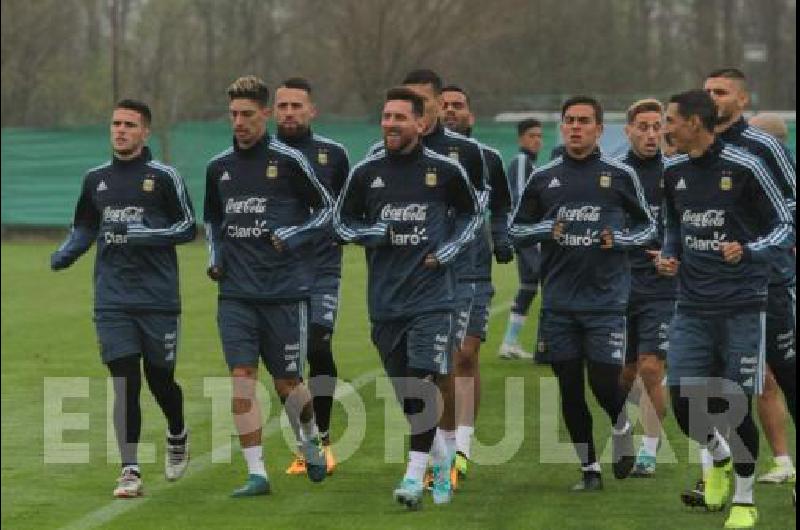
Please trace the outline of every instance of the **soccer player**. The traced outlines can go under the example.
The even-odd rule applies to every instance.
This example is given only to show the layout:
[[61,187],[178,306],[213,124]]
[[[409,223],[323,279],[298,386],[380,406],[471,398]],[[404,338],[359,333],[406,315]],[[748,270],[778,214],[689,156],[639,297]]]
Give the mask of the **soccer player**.
[[564,154],[533,171],[512,221],[511,234],[519,248],[541,242],[542,262],[542,309],[539,324],[538,361],[550,364],[558,380],[564,420],[581,463],[582,480],[571,489],[576,492],[599,490],[603,485],[592,434],[592,417],[585,399],[585,368],[591,389],[613,425],[613,468],[616,479],[626,478],[634,465],[632,429],[624,410],[625,397],[619,385],[625,352],[626,312],[631,281],[627,251],[646,244],[657,235],[655,225],[637,176],[629,166],[601,155],[597,145],[603,129],[602,108],[595,98],[575,95],[562,105],[561,132],[565,147]]
[[261,442],[261,417],[255,394],[260,357],[272,377],[275,389],[291,420],[299,422],[307,473],[313,482],[325,479],[326,464],[310,396],[302,380],[308,341],[307,303],[315,280],[314,263],[309,259],[311,242],[330,220],[332,209],[330,196],[302,153],[271,137],[266,128],[271,113],[268,88],[261,79],[247,75],[234,81],[228,89],[230,118],[234,136],[234,145],[213,158],[207,166],[204,214],[210,253],[209,277],[219,285],[218,325],[225,357],[233,380],[232,410],[249,476],[245,484],[232,493],[235,498],[271,493]]
[[[524,350],[519,343],[519,333],[525,322],[532,303],[538,291],[541,256],[539,246],[535,245],[515,250],[516,261],[520,283],[510,314],[504,338],[499,350],[499,358],[504,359],[533,359],[533,354]],[[517,124],[517,133],[520,152],[508,163],[507,174],[513,204],[518,205],[529,176],[535,167],[543,136],[541,122],[534,118],[523,120]]]
[[[456,418],[456,450],[454,466],[461,478],[466,477],[471,450],[471,442],[480,402],[480,383],[479,352],[481,343],[485,342],[489,320],[489,308],[494,291],[491,281],[492,251],[498,263],[507,263],[513,259],[513,250],[509,242],[508,227],[511,197],[501,155],[493,148],[480,144],[488,171],[488,196],[484,194],[484,206],[490,210],[491,230],[486,224],[479,234],[477,262],[478,277],[475,283],[475,295],[463,347],[457,352],[454,365]],[[471,137],[475,119],[468,94],[455,84],[442,88],[442,120],[447,128],[466,137]]]
[[[394,499],[412,509],[418,509],[422,503],[423,479],[436,432],[436,416],[431,417],[430,407],[437,408],[435,399],[426,401],[413,387],[429,387],[443,383],[451,369],[454,323],[456,274],[453,266],[457,256],[474,237],[480,222],[480,207],[475,192],[463,168],[451,159],[423,146],[421,136],[426,128],[423,98],[407,87],[388,90],[382,114],[384,148],[377,150],[354,167],[347,180],[334,215],[335,228],[342,239],[365,246],[368,270],[368,304],[373,339],[387,374],[391,378],[411,428],[410,449],[405,477],[394,491]],[[433,501],[438,504],[450,502],[450,455],[439,451],[434,457]]]
[[[773,179],[759,158],[715,138],[714,127],[718,121],[716,104],[704,90],[691,90],[671,97],[665,118],[668,133],[681,155],[668,160],[665,166],[664,212],[666,227],[663,249],[658,265],[662,273],[679,274],[677,307],[670,334],[668,357],[668,379],[674,414],[683,432],[708,449],[714,460],[704,488],[704,502],[709,510],[723,510],[729,493],[731,457],[736,475],[734,497],[726,528],[753,528],[758,516],[753,500],[755,463],[758,453],[758,434],[750,410],[750,396],[761,391],[763,379],[765,315],[769,262],[793,240],[792,217]],[[744,404],[744,419],[732,426],[741,442],[727,445],[721,435],[734,420],[723,415],[708,416],[710,400]]]
[[[769,375],[766,379],[765,391],[758,399],[759,412],[766,435],[774,454],[774,467],[758,480],[765,482],[776,483],[795,480],[795,470],[788,451],[785,431],[782,427],[785,420],[776,385],[783,391],[793,422],[796,417],[796,373],[795,304],[796,264],[794,252],[788,249],[778,255],[772,263],[767,310],[766,346]],[[703,86],[714,100],[718,111],[718,124],[715,131],[722,141],[742,148],[759,157],[771,172],[792,214],[796,216],[796,169],[787,149],[775,138],[755,127],[748,125],[742,114],[750,102],[746,79],[741,70],[726,68],[709,73]]]
[[[326,457],[327,473],[331,474],[335,469],[336,461],[330,446],[330,421],[337,374],[338,374],[331,347],[334,328],[337,314],[342,262],[342,250],[330,228],[320,233],[310,248],[315,266],[315,273],[310,302],[310,319],[308,360],[309,368],[309,389],[313,397],[314,412]],[[335,202],[349,171],[349,163],[346,150],[342,145],[326,137],[313,133],[311,123],[316,116],[316,109],[312,100],[310,83],[304,78],[289,78],[276,90],[274,108],[278,140],[302,152],[311,165],[316,176],[325,187]],[[306,474],[305,460],[300,450],[287,470],[288,474]],[[298,438],[298,448],[302,446],[302,440]]]
[[113,111],[110,128],[113,160],[88,171],[84,178],[70,233],[64,243],[51,255],[51,268],[56,271],[69,267],[97,241],[94,281],[94,320],[102,359],[114,380],[114,427],[121,458],[122,470],[113,493],[117,498],[132,498],[144,494],[137,452],[142,423],[139,397],[142,381],[140,366],[143,360],[145,379],[167,421],[165,475],[168,480],[176,480],[184,474],[189,461],[188,432],[184,420],[182,391],[174,376],[178,346],[180,303],[177,260],[175,245],[194,240],[196,229],[193,209],[183,180],[175,169],[153,159],[146,143],[150,134],[151,112],[147,104],[126,98],[118,102]]
[[[662,422],[665,416],[666,398],[662,382],[664,378],[669,326],[673,316],[676,291],[676,280],[659,274],[654,263],[664,234],[659,229],[659,238],[648,248],[636,249],[629,254],[631,265],[631,287],[627,320],[627,345],[626,362],[623,372],[623,388],[626,394],[640,396],[639,404],[645,433],[631,477],[652,477],[655,473],[657,452]],[[621,161],[635,169],[654,218],[660,220],[660,209],[663,199],[663,163],[660,147],[664,109],[659,101],[645,98],[632,104],[626,114],[627,121],[625,129],[631,148]],[[637,380],[645,392],[638,385],[634,394],[630,393]]]

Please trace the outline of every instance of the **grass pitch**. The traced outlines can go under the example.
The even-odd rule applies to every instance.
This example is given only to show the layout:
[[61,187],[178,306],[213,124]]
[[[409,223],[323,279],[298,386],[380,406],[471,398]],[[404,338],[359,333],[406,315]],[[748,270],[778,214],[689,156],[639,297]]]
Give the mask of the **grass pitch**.
[[[678,493],[696,478],[698,466],[689,462],[690,448],[671,417],[666,420],[667,443],[677,463],[659,463],[657,479],[616,481],[605,463],[605,492],[580,497],[566,491],[579,477],[576,463],[541,463],[553,457],[548,438],[566,442],[557,401],[539,391],[552,385],[549,369],[520,361],[500,361],[496,355],[517,281],[515,265],[495,266],[495,297],[488,342],[482,348],[483,397],[476,434],[483,445],[498,444],[506,432],[505,411],[515,411],[508,430],[524,433],[520,446],[503,465],[474,465],[450,506],[434,506],[428,497],[422,512],[409,513],[391,500],[391,491],[404,472],[404,463],[386,461],[387,430],[405,429],[394,405],[386,428],[386,401],[379,397],[374,377],[383,373],[370,341],[365,302],[365,274],[362,250],[347,248],[339,322],[333,345],[341,378],[353,384],[366,415],[364,438],[350,458],[341,462],[335,474],[321,484],[283,474],[291,454],[279,430],[274,394],[266,418],[265,456],[274,492],[272,496],[239,500],[228,499],[229,492],[244,480],[246,472],[236,441],[220,429],[231,427],[225,402],[214,412],[207,378],[226,377],[216,326],[216,287],[205,277],[206,248],[196,243],[179,248],[184,306],[177,376],[184,390],[187,422],[191,430],[192,463],[184,479],[168,484],[162,474],[164,420],[148,391],[143,390],[143,442],[152,444],[155,459],[142,465],[146,496],[135,500],[112,500],[111,493],[119,466],[109,459],[107,410],[106,372],[99,360],[91,317],[92,252],[70,269],[56,274],[49,271],[49,255],[57,243],[25,242],[2,244],[2,527],[7,528],[305,528],[544,528],[609,528],[613,529],[722,528],[726,513],[689,512],[679,504]],[[69,393],[85,396],[66,398],[58,410],[77,415],[85,424],[63,431],[63,443],[88,444],[85,463],[49,463],[53,414],[46,413],[45,390],[52,391],[65,378],[84,378],[67,381]],[[760,528],[792,529],[796,523],[788,486],[756,486],[756,497],[760,512]],[[604,451],[610,427],[599,409],[592,403],[598,447]],[[333,411],[334,441],[343,436],[345,411],[338,403]],[[534,317],[523,334],[526,347],[534,344]],[[763,440],[759,473],[768,467],[770,452]],[[216,462],[226,454],[223,442],[233,440],[229,463]],[[523,389],[506,401],[506,387],[519,383]],[[500,454],[498,448],[483,451],[487,460]],[[351,417],[349,432],[357,431],[357,414]]]

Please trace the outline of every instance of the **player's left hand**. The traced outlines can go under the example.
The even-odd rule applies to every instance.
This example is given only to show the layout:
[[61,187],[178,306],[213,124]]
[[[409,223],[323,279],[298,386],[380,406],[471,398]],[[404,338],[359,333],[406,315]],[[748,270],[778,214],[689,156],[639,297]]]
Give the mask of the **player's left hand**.
[[510,245],[506,244],[499,244],[494,247],[494,253],[497,263],[502,264],[508,263],[512,261],[514,256],[513,249]]
[[426,268],[431,269],[435,269],[439,267],[440,263],[434,254],[428,254],[425,258],[423,265]]
[[604,228],[600,234],[600,248],[608,250],[613,248],[614,240],[613,233],[610,228]]
[[731,242],[723,242],[720,246],[724,261],[729,264],[738,264],[742,260],[744,252],[744,247],[738,242],[735,241]]

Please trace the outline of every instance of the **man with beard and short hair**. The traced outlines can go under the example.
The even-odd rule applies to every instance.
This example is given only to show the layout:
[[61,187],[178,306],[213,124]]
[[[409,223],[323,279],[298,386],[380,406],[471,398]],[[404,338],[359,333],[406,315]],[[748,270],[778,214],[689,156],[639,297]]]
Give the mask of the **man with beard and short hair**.
[[[513,259],[513,251],[508,238],[508,225],[511,197],[502,159],[498,151],[484,144],[480,144],[488,172],[489,195],[484,204],[490,210],[490,229],[487,225],[478,235],[477,278],[475,282],[475,294],[463,346],[456,354],[454,364],[456,419],[456,451],[454,466],[462,479],[466,477],[471,450],[471,440],[479,408],[481,392],[479,358],[480,344],[485,341],[489,322],[489,308],[494,292],[491,280],[492,250],[498,263],[507,263]],[[442,88],[442,121],[447,128],[469,138],[476,119],[471,109],[469,95],[455,84]]]
[[[769,285],[766,340],[767,364],[764,393],[758,397],[759,418],[774,455],[774,466],[758,480],[769,484],[795,480],[795,469],[790,457],[784,428],[785,416],[777,389],[782,389],[792,420],[796,423],[796,344],[795,331],[796,263],[794,251],[788,249],[778,255],[773,262]],[[744,149],[761,159],[775,179],[789,209],[796,217],[796,168],[788,151],[776,138],[747,123],[743,116],[750,100],[746,77],[739,69],[724,68],[708,73],[703,86],[717,105],[718,119],[715,132],[722,141]]]
[[[310,248],[315,267],[315,278],[311,293],[308,363],[309,367],[309,389],[313,397],[314,412],[326,457],[327,472],[331,475],[337,464],[330,445],[330,423],[336,380],[338,374],[331,346],[338,307],[342,264],[342,250],[331,227],[320,233]],[[279,140],[302,153],[311,165],[316,176],[325,187],[335,203],[349,171],[349,161],[344,146],[311,130],[311,123],[318,113],[312,99],[311,84],[305,79],[297,77],[285,80],[275,92],[274,112]],[[306,462],[300,450],[287,470],[287,474],[306,474]],[[299,449],[302,445],[302,437],[296,436]]]
[[368,304],[373,340],[411,428],[407,470],[394,495],[395,501],[417,510],[422,502],[424,475],[430,454],[434,469],[433,500],[437,505],[451,501],[450,469],[452,457],[447,451],[433,450],[438,414],[436,386],[447,384],[451,366],[455,325],[454,312],[457,308],[455,263],[475,235],[480,222],[480,208],[476,194],[462,165],[423,146],[422,135],[426,129],[423,98],[409,88],[396,88],[387,92],[382,114],[383,146],[353,168],[344,187],[334,215],[334,226],[341,239],[365,246],[368,271]]

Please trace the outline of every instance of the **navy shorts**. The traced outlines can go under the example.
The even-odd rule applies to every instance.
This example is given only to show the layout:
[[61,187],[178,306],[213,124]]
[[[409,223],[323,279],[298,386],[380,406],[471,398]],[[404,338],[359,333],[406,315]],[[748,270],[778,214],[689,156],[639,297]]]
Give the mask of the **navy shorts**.
[[340,277],[333,275],[326,275],[316,279],[314,286],[313,292],[310,298],[310,322],[315,325],[321,326],[332,331],[334,328],[338,312],[340,285]]
[[454,319],[452,313],[427,313],[406,319],[393,321],[372,322],[372,340],[378,351],[385,370],[389,377],[406,377],[407,367],[445,376],[450,373],[452,363]]
[[555,311],[543,309],[540,314],[536,362],[551,364],[582,358],[601,363],[623,365],[626,348],[626,318],[623,314],[588,312]]
[[637,301],[631,302],[628,308],[627,331],[627,342],[626,363],[636,363],[640,355],[645,353],[654,354],[661,360],[665,360],[669,346],[669,330],[675,311],[675,300],[651,300],[649,301]]
[[93,314],[102,362],[106,364],[114,360],[134,355],[141,355],[153,364],[173,369],[175,365],[179,336],[179,313],[115,311],[98,310]]
[[226,362],[230,368],[243,365],[257,366],[260,357],[271,376],[277,379],[296,379],[302,376],[307,354],[308,326],[307,317],[307,303],[303,301],[280,304],[257,303],[240,300],[219,299],[217,321]]
[[522,247],[515,250],[517,266],[521,290],[537,291],[540,278],[541,258],[540,245],[535,245]]
[[778,370],[783,366],[796,362],[796,338],[795,334],[796,322],[796,306],[795,285],[778,287],[769,286],[766,324],[766,361],[773,370]]
[[477,282],[475,285],[475,292],[467,326],[466,336],[475,337],[480,338],[481,342],[485,342],[487,336],[489,321],[489,311],[492,298],[494,294],[494,288],[490,282]]
[[453,344],[456,350],[461,349],[464,340],[468,333],[473,307],[475,300],[475,284],[471,283],[458,283],[456,293],[456,308],[454,314],[455,319],[453,333],[454,337]]
[[761,393],[763,386],[765,355],[765,339],[766,317],[764,312],[751,311],[720,315],[706,315],[677,311],[670,332],[670,345],[667,364],[668,384],[674,386],[681,384],[696,384],[705,385],[705,378],[717,376],[738,383],[747,394]]

